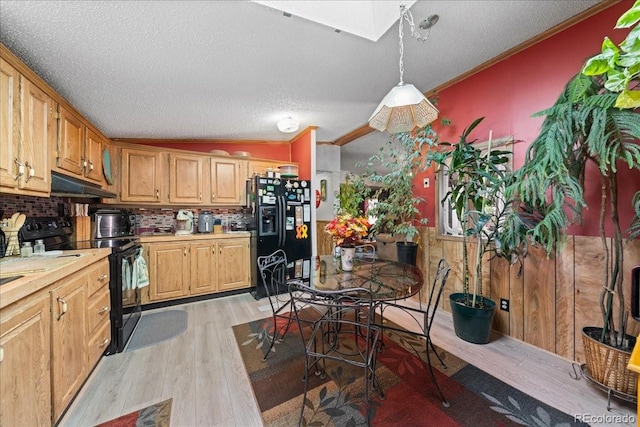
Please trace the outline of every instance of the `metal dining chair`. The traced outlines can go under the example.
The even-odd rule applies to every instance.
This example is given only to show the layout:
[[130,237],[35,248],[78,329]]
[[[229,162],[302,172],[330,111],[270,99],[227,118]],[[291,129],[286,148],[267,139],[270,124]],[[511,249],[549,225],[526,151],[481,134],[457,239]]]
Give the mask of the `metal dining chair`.
[[363,262],[372,262],[376,260],[376,250],[375,245],[369,244],[356,245],[355,258]]
[[429,297],[427,306],[425,310],[409,307],[391,302],[385,302],[379,305],[380,309],[380,317],[383,317],[384,310],[389,307],[394,307],[403,310],[409,314],[416,313],[420,315],[423,319],[418,319],[412,315],[411,317],[418,323],[422,332],[418,333],[403,329],[385,326],[385,328],[416,335],[419,335],[425,338],[427,365],[430,376],[441,398],[444,407],[449,407],[449,403],[444,396],[433,371],[430,354],[433,352],[445,370],[446,365],[436,350],[430,335],[435,316],[441,300],[444,288],[450,271],[450,266],[443,257],[439,262],[435,273],[433,283],[429,293]]
[[[287,266],[287,260],[285,252],[280,249],[267,256],[261,256],[257,258],[258,269],[262,280],[262,284],[268,297],[272,313],[273,329],[269,347],[262,360],[265,361],[275,345],[276,340],[282,341],[291,325],[295,320],[291,308],[291,301],[288,291]],[[286,323],[278,328],[278,319],[283,319]]]
[[[299,425],[307,424],[304,418],[310,371],[314,370],[315,375],[325,379],[328,360],[362,368],[364,372],[364,394],[367,425],[370,425],[371,408],[370,401],[370,391],[376,388],[383,399],[384,393],[375,372],[378,340],[381,333],[380,328],[374,324],[375,304],[371,291],[363,288],[349,288],[338,290],[317,290],[300,283],[290,283],[289,288],[293,308],[304,347],[305,365],[303,402],[300,414]],[[316,316],[309,316],[309,310],[313,310]],[[308,321],[311,317],[315,318],[312,322]]]

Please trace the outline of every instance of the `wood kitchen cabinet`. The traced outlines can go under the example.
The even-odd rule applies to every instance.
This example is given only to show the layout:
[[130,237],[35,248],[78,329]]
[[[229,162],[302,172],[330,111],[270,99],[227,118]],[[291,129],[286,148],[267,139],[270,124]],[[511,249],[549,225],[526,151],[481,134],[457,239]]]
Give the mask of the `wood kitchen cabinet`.
[[190,258],[190,294],[194,295],[211,293],[217,291],[218,275],[218,270],[216,261],[218,257],[219,247],[216,241],[205,240],[205,241],[189,244]]
[[91,128],[87,126],[82,118],[63,106],[59,105],[58,121],[59,126],[56,157],[56,162],[53,167],[63,172],[67,172],[85,179],[93,181],[99,184],[103,184],[103,171],[102,152],[106,145],[105,138]]
[[140,149],[122,148],[121,153],[121,184],[120,201],[127,202],[161,203],[166,196],[164,187],[162,153],[157,151]]
[[236,289],[248,288],[251,284],[249,237],[227,238],[210,238],[193,240],[188,238],[164,242],[142,243],[145,247],[143,252],[148,254],[148,265],[150,276],[150,283],[148,300],[143,296],[143,303],[183,298],[190,296],[208,294]]
[[87,268],[85,274],[87,278],[87,294],[88,298],[87,309],[87,339],[88,343],[87,356],[88,368],[92,369],[101,357],[111,341],[110,314],[111,305],[109,283],[109,264],[107,258]]
[[218,291],[222,291],[245,288],[250,286],[251,281],[249,265],[248,261],[250,258],[249,238],[223,241],[219,242],[219,256],[217,264],[218,268]]
[[87,274],[76,274],[67,279],[61,280],[59,286],[54,285],[51,295],[52,330],[51,357],[53,418],[57,420],[71,401],[88,375],[88,364],[86,323],[87,307]]
[[54,142],[55,128],[53,122],[54,102],[47,94],[21,74],[5,60],[0,57],[0,187],[3,192],[31,195],[48,195],[50,191],[50,169],[48,155],[48,147]]
[[210,158],[210,164],[211,186],[211,204],[220,205],[239,205],[244,203],[245,177],[241,175],[241,165],[239,160],[232,159]]
[[203,200],[203,170],[204,156],[171,153],[169,155],[169,189],[168,198],[170,203],[183,204],[202,204]]
[[43,426],[52,424],[51,403],[51,372],[50,365],[51,343],[50,339],[51,321],[49,293],[43,292],[21,303],[6,307],[0,313],[0,426]]
[[163,242],[150,244],[144,252],[148,254],[149,260],[148,264],[150,285],[149,292],[149,300],[154,301],[172,299],[183,297],[189,295],[189,269],[188,244],[183,242],[175,242],[169,243]]

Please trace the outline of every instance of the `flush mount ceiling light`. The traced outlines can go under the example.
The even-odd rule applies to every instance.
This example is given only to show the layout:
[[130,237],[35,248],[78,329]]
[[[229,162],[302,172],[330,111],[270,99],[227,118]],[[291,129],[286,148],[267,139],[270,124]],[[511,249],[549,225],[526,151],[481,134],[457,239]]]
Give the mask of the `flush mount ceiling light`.
[[287,117],[287,118],[280,120],[277,124],[277,126],[280,132],[287,133],[291,133],[297,131],[299,128],[299,122],[291,117]]
[[[416,87],[411,84],[404,83],[403,78],[404,69],[403,64],[403,19],[409,23],[412,37],[422,42],[426,41],[429,34],[422,36],[416,30],[412,15],[405,5],[400,5],[399,34],[399,44],[400,58],[399,62],[400,76],[400,81],[383,99],[369,119],[369,125],[376,130],[392,133],[409,132],[416,127],[421,128],[434,121],[438,116],[438,111]],[[421,23],[421,28],[429,30],[438,20],[437,15],[432,15],[428,20]]]

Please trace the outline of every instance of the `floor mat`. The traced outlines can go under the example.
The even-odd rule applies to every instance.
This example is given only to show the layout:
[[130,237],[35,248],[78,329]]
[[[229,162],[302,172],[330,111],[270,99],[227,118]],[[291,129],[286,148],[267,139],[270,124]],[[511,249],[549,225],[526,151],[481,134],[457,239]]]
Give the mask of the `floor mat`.
[[130,351],[145,347],[151,346],[171,339],[182,334],[186,330],[188,322],[188,312],[181,310],[168,310],[160,312],[147,314],[143,314],[125,350]]

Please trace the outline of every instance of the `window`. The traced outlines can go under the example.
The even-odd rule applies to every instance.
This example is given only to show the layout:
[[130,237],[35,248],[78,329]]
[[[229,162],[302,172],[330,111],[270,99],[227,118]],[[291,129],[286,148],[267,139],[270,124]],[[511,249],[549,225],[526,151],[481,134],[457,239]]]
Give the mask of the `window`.
[[[436,209],[437,225],[438,230],[437,234],[441,236],[462,237],[463,232],[461,223],[456,213],[455,209],[448,198],[444,203],[441,203],[442,199],[450,190],[448,168],[441,168],[437,173]],[[512,151],[513,136],[509,136],[498,139],[492,141],[492,148]],[[489,141],[472,144],[481,149],[483,153],[486,153]],[[512,170],[512,161],[504,167]]]

